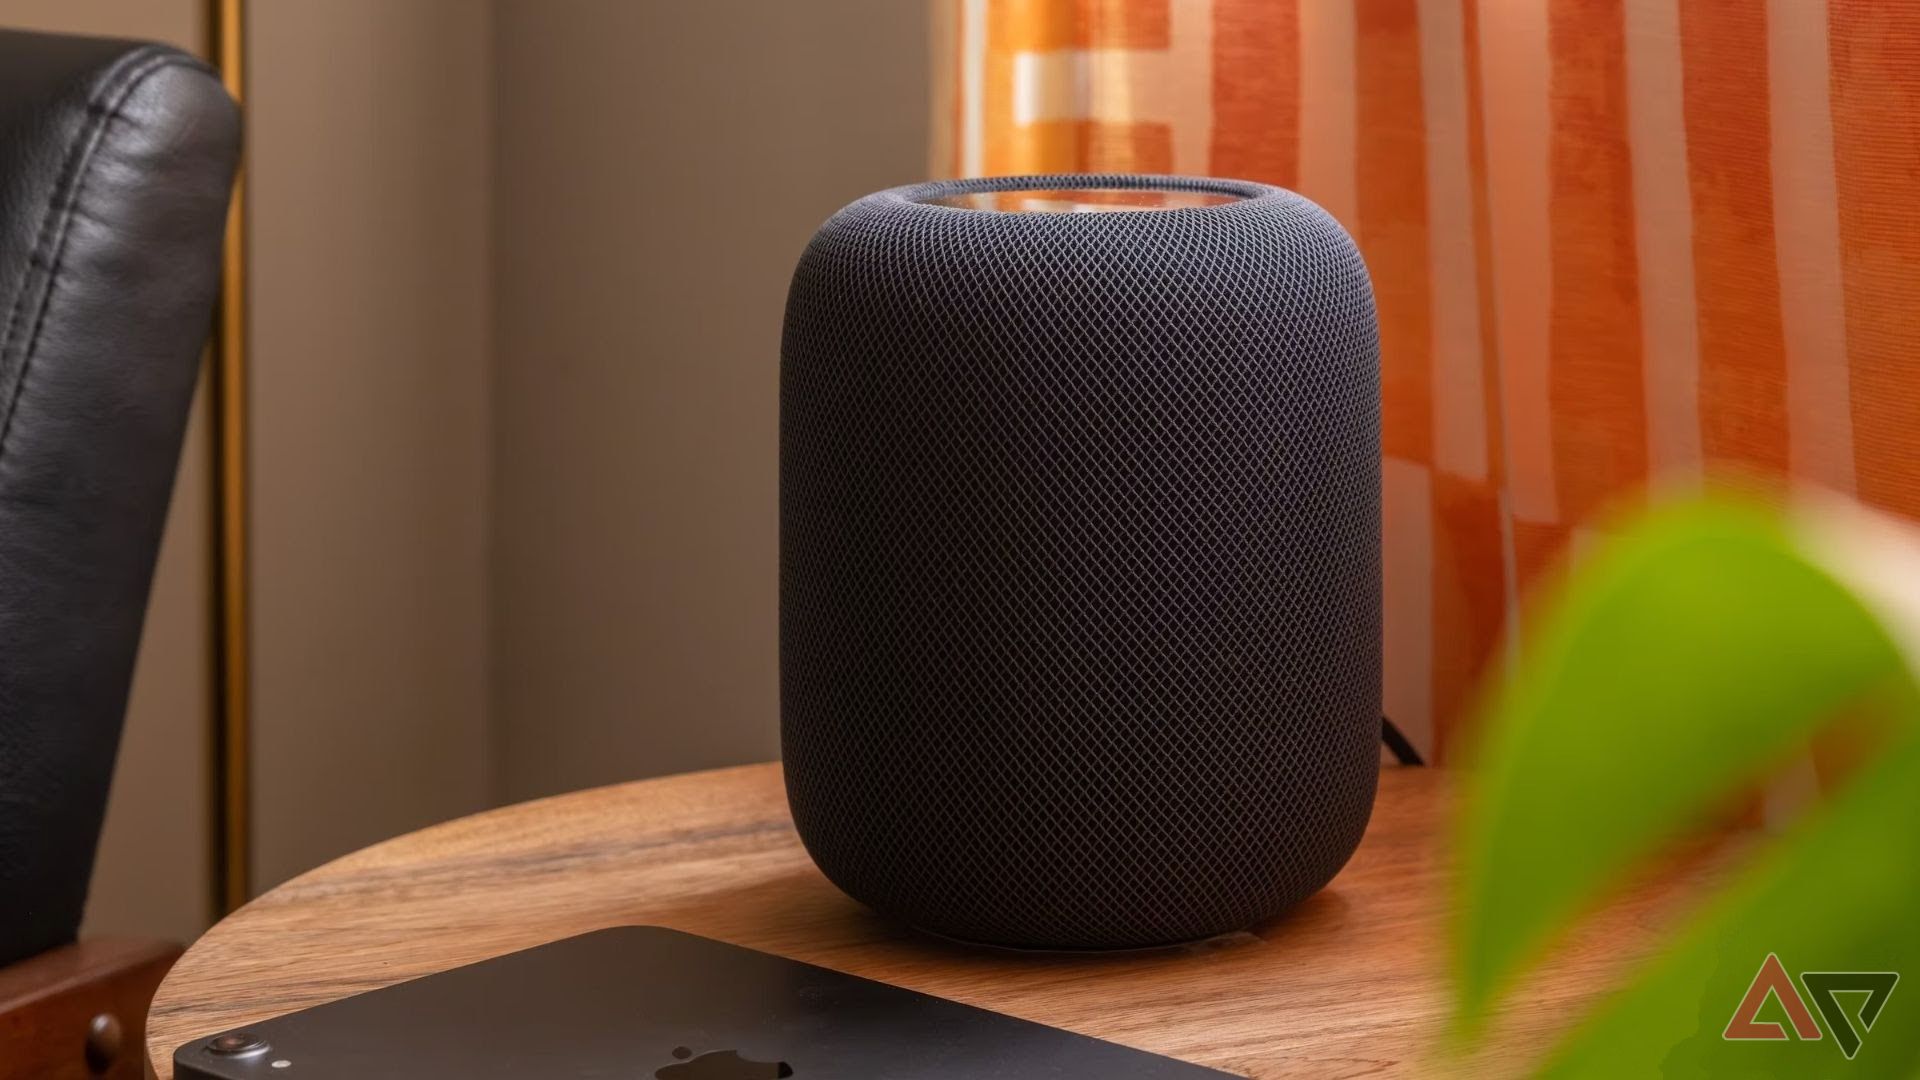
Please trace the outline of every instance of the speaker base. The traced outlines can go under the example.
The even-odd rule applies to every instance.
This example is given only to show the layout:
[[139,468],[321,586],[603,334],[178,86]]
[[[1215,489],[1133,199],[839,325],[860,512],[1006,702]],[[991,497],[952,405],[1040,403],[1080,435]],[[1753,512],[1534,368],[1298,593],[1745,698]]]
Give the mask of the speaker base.
[[1083,957],[1117,957],[1150,953],[1206,951],[1236,946],[1261,940],[1249,930],[1228,931],[1196,938],[1132,946],[1110,947],[1038,946],[1018,946],[963,938],[914,924],[904,924],[913,933],[964,949],[1041,957],[1052,956]]

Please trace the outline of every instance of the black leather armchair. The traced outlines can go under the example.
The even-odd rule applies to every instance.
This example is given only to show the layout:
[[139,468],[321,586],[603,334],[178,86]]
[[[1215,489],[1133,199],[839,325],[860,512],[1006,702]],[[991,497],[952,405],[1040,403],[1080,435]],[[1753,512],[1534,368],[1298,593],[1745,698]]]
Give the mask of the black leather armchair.
[[8,986],[8,965],[73,941],[84,906],[159,540],[218,281],[221,241],[241,133],[237,108],[207,66],[178,50],[142,43],[0,31],[0,987]]

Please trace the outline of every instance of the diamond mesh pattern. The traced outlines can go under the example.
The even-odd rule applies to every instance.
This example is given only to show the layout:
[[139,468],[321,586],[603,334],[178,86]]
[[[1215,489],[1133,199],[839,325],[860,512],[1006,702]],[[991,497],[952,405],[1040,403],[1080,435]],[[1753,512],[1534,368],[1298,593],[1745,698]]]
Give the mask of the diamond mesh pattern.
[[[1260,185],[1136,176],[1057,176],[917,185],[862,198],[827,221],[801,258],[788,297],[781,371],[781,727],[789,798],[800,836],[823,871],[846,892],[881,912],[951,937],[1016,946],[1116,948],[1192,939],[1261,922],[1322,887],[1350,857],[1370,814],[1377,772],[1380,693],[1379,365],[1371,286],[1354,244],[1326,213],[1293,193]],[[1244,201],[1196,209],[1084,214],[1019,214],[924,205],[927,196],[1012,188],[1170,186],[1240,193]]]

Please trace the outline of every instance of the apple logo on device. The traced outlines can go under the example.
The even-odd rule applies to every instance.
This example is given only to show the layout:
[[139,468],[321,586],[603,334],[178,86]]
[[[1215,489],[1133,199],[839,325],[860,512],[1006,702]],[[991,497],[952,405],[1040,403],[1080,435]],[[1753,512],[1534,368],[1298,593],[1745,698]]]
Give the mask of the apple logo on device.
[[674,1049],[671,1054],[681,1063],[665,1066],[654,1073],[657,1080],[783,1080],[794,1075],[793,1069],[785,1061],[761,1062],[743,1058],[736,1050],[711,1051],[695,1058],[690,1048],[682,1046]]

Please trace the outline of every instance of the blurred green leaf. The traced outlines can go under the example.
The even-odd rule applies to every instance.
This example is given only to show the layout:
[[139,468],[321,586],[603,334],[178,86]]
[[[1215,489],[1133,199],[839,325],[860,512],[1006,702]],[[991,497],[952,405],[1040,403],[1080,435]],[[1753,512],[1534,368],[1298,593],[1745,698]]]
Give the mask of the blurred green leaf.
[[[1912,833],[1920,817],[1920,740],[1909,740],[1795,829],[1696,921],[1632,986],[1606,1003],[1551,1060],[1543,1075],[1611,1080],[1629,1076],[1662,1076],[1675,1080],[1710,1077],[1910,1076],[1920,1053],[1920,924],[1913,909],[1920,896],[1920,847]],[[1721,1036],[1765,956],[1777,953],[1811,1009],[1815,1007],[1804,972],[1896,972],[1915,979],[1895,986],[1884,1010],[1848,1062],[1837,1044],[1832,1018],[1822,1014],[1823,1038],[1817,1041],[1737,1042]],[[1862,1003],[1856,998],[1841,1005],[1853,1017]]]
[[1704,815],[1798,747],[1842,705],[1886,686],[1911,688],[1896,647],[1858,600],[1802,554],[1780,524],[1761,511],[1725,502],[1697,502],[1660,510],[1602,542],[1526,639],[1513,671],[1483,719],[1457,835],[1459,903],[1454,942],[1460,1029],[1471,1035],[1494,996],[1543,951],[1557,933],[1643,859],[1699,824]]

